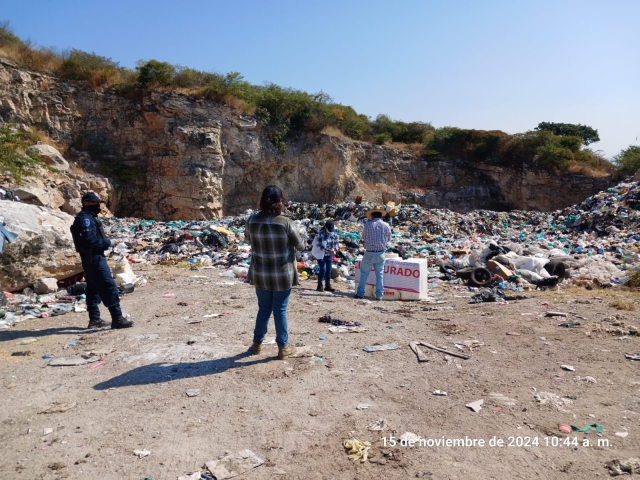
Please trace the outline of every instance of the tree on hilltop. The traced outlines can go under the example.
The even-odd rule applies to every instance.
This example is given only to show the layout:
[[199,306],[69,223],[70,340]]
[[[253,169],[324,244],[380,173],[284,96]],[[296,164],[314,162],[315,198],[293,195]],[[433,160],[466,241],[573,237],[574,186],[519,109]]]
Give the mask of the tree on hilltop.
[[587,145],[600,141],[599,135],[597,130],[585,125],[577,124],[560,123],[550,122],[542,122],[534,129],[538,131],[548,131],[558,136],[573,136],[581,138],[584,144]]

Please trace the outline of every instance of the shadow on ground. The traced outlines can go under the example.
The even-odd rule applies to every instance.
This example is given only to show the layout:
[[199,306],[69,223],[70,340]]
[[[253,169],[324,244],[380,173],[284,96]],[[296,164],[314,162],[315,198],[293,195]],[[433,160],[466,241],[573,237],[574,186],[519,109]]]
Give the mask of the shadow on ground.
[[161,383],[188,378],[219,374],[231,369],[245,367],[258,364],[267,363],[275,359],[275,357],[270,357],[247,361],[239,361],[250,356],[248,351],[234,356],[198,362],[186,363],[156,363],[138,367],[94,386],[94,390],[104,390],[121,387]]
[[76,335],[96,332],[99,330],[91,330],[86,328],[70,326],[71,327],[65,327],[49,328],[35,331],[25,330],[18,330],[12,329],[8,331],[4,331],[0,332],[0,342],[10,341],[30,337],[34,337],[38,338],[53,335]]

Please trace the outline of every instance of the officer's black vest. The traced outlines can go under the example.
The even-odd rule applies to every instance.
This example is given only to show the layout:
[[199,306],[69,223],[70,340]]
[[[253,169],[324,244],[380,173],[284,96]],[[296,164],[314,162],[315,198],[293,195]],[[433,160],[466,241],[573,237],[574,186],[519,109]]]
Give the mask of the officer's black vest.
[[[82,227],[78,224],[76,216],[76,221],[73,222],[70,228],[70,230],[76,251],[81,254],[92,254],[91,248],[87,248],[83,245],[82,232]],[[98,235],[102,238],[107,238],[102,223],[94,216],[89,214],[97,229]]]

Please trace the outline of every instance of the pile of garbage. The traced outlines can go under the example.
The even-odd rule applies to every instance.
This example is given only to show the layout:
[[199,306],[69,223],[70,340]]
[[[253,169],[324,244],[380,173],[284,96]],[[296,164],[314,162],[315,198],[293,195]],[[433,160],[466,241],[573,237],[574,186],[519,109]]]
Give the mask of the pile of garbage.
[[46,318],[54,316],[63,315],[70,312],[82,312],[87,310],[84,306],[85,298],[85,294],[75,295],[70,295],[65,292],[61,292],[56,294],[42,295],[38,295],[31,288],[27,288],[20,294],[15,294],[7,292],[0,292],[0,330],[8,329],[15,325],[27,320],[35,318]]
[[[603,288],[623,285],[640,288],[640,186],[637,181],[621,184],[588,198],[582,203],[552,213],[522,211],[500,212],[479,210],[464,214],[440,209],[426,209],[416,205],[396,205],[397,215],[383,218],[392,225],[393,235],[386,254],[395,258],[427,258],[430,289],[443,282],[467,284],[473,291],[482,286],[491,290],[478,298],[502,298],[494,289],[519,291],[535,288],[546,288],[561,284],[575,284],[590,288]],[[117,285],[124,292],[143,285],[145,280],[134,275],[131,264],[180,265],[195,269],[219,269],[219,276],[242,280],[247,276],[251,255],[251,246],[244,242],[244,227],[252,211],[248,210],[243,215],[226,217],[211,221],[160,221],[113,217],[102,220],[108,235],[118,240],[108,253]],[[326,220],[333,219],[342,249],[335,256],[332,277],[336,280],[353,284],[355,279],[355,260],[364,253],[361,234],[371,204],[347,202],[336,205],[323,205],[289,202],[284,214],[292,219],[307,244],[307,250],[297,253],[298,269],[303,279],[316,277],[319,269],[311,253],[311,242]],[[53,297],[38,297],[28,288],[20,295],[3,301],[19,305],[41,305],[35,308],[23,308],[21,314],[34,315],[78,307],[82,300],[80,292],[70,304],[64,290]],[[13,323],[6,312],[0,322],[0,327]]]
[[[629,281],[640,265],[640,187],[636,181],[621,184],[588,198],[582,203],[551,213],[522,211],[500,212],[479,210],[464,214],[440,209],[426,209],[416,205],[396,206],[397,215],[383,218],[393,226],[393,234],[388,251],[404,258],[428,258],[431,275],[445,281],[462,280],[474,286],[505,285],[548,287],[564,281],[595,282],[596,286],[621,285]],[[121,239],[112,252],[112,258],[125,259],[132,263],[168,264],[189,263],[194,268],[220,268],[223,276],[241,278],[246,277],[251,255],[251,247],[244,242],[244,227],[252,210],[241,215],[209,221],[181,221],[159,222],[147,220],[113,218],[104,220],[105,227],[111,236]],[[335,257],[334,279],[347,281],[354,280],[354,260],[364,252],[360,235],[371,204],[348,202],[335,205],[323,205],[289,202],[284,213],[294,221],[309,248],[298,255],[298,266],[302,276],[312,277],[318,270],[310,251],[313,238],[327,219],[333,219],[343,248]]]
[[[36,318],[47,318],[66,314],[72,312],[86,312],[86,282],[78,281],[82,279],[83,274],[79,274],[64,281],[60,282],[53,278],[38,279],[33,288],[25,288],[20,293],[0,292],[0,330],[8,329],[22,322]],[[120,297],[134,292],[136,286],[143,287],[147,282],[145,278],[134,275],[129,262],[119,262],[112,267],[112,269]]]

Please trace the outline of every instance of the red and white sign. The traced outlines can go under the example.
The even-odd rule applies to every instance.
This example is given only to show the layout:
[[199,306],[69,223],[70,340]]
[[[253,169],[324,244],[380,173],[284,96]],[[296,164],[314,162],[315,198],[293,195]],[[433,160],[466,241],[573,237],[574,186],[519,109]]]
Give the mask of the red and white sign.
[[[410,299],[414,300],[426,298],[428,293],[428,263],[426,259],[410,259],[406,260],[398,259],[386,259],[383,272],[384,299]],[[366,283],[365,296],[373,296],[376,282],[374,269],[372,269],[369,273]],[[355,263],[356,268],[355,279],[356,285],[360,280],[360,269],[361,261],[359,258]]]

